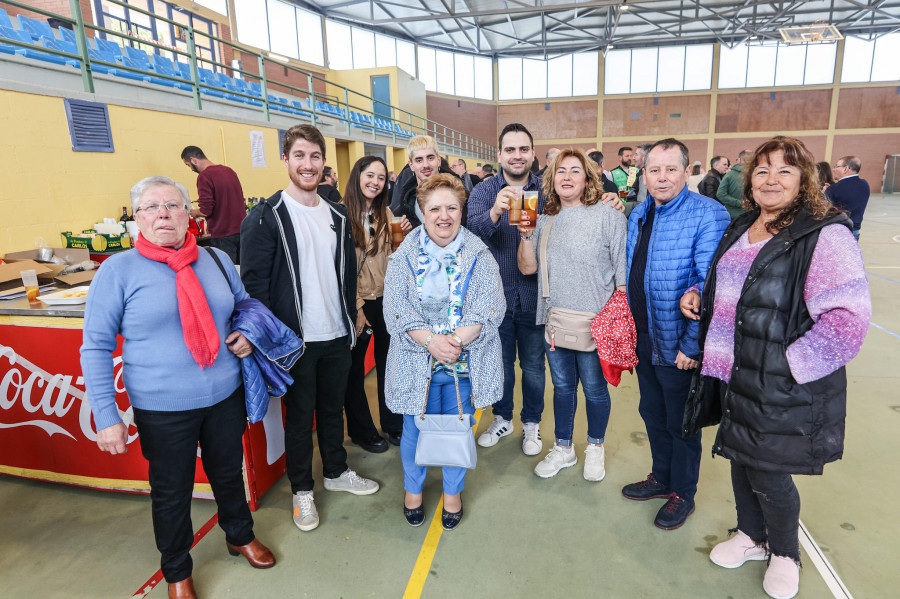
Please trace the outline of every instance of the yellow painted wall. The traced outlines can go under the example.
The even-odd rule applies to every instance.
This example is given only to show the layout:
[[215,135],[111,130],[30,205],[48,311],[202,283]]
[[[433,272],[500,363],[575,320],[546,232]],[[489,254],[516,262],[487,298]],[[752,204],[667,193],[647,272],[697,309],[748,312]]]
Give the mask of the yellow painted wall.
[[[196,176],[181,162],[180,153],[185,145],[199,145],[213,162],[228,165],[238,173],[246,196],[268,196],[285,186],[287,179],[279,154],[276,129],[205,118],[108,105],[115,149],[113,153],[75,152],[71,149],[63,98],[0,90],[0,160],[4,174],[0,195],[0,253],[32,249],[36,238],[41,236],[51,245],[57,245],[60,232],[66,230],[81,231],[104,217],[120,217],[122,206],[130,206],[129,191],[133,184],[148,175],[165,175],[185,184],[192,198],[196,200]],[[264,131],[267,168],[251,168],[250,130]],[[326,138],[328,155],[334,156],[334,139]]]
[[[345,70],[330,70],[326,78],[336,85],[344,86],[365,96],[371,97],[371,76],[390,76],[391,104],[420,117],[426,117],[426,98],[424,84],[397,67],[380,67],[380,68]],[[351,105],[371,112],[371,100],[358,95],[350,94],[349,101]],[[339,95],[338,100],[343,101],[343,91],[329,85],[328,93],[332,95]],[[393,115],[398,120],[407,122],[408,118],[406,114]],[[413,118],[413,125],[420,126],[422,121]]]

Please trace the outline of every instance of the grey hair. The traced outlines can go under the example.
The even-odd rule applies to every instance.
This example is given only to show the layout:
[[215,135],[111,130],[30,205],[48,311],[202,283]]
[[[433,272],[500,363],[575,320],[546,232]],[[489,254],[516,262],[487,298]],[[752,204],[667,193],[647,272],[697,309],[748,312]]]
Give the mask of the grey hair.
[[650,152],[658,147],[664,150],[668,150],[672,148],[678,148],[680,151],[682,168],[687,169],[690,164],[689,152],[687,147],[683,143],[676,139],[672,138],[667,138],[662,140],[655,142],[647,153],[649,155]]
[[186,209],[190,209],[190,200],[188,190],[184,184],[177,182],[166,176],[152,176],[143,179],[136,183],[130,190],[130,199],[133,213],[137,210],[141,197],[148,189],[159,186],[170,186],[174,187],[179,191]]

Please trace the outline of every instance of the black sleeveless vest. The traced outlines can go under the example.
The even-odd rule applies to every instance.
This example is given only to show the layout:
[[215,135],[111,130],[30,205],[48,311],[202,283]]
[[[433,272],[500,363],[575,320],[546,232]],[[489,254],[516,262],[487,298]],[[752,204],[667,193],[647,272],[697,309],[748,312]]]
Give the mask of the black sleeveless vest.
[[[813,326],[804,298],[804,288],[812,256],[822,227],[837,223],[852,227],[851,221],[844,213],[816,221],[805,211],[801,211],[792,224],[767,242],[754,261],[744,283],[736,309],[734,362],[728,386],[718,379],[699,375],[701,368],[697,367],[685,412],[684,434],[693,434],[702,427],[720,422],[713,452],[745,466],[761,470],[794,474],[821,474],[824,464],[842,457],[846,400],[846,375],[844,367],[816,381],[801,384],[792,378],[785,349]],[[699,340],[702,349],[712,314],[718,263],[724,253],[753,223],[757,214],[749,213],[737,218],[725,233],[711,264],[703,293]]]

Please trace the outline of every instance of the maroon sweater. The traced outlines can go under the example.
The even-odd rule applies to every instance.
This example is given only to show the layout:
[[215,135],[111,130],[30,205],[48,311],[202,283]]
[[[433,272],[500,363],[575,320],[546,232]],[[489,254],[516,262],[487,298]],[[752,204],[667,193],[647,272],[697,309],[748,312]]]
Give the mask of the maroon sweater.
[[236,173],[229,167],[222,165],[212,165],[203,170],[198,176],[197,181],[199,210],[206,215],[210,237],[219,238],[239,234],[241,223],[246,214],[245,202],[241,185]]

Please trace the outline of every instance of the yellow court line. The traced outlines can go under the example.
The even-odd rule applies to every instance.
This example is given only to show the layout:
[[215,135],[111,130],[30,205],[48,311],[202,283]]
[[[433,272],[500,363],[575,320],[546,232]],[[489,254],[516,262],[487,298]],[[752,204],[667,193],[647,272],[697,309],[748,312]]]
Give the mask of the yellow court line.
[[[443,492],[436,506],[434,514],[429,526],[428,531],[408,582],[402,599],[419,599],[421,595],[443,531],[441,520],[443,501]],[[477,409],[474,415],[476,422],[473,428],[473,434],[477,430],[482,414],[482,409]]]

